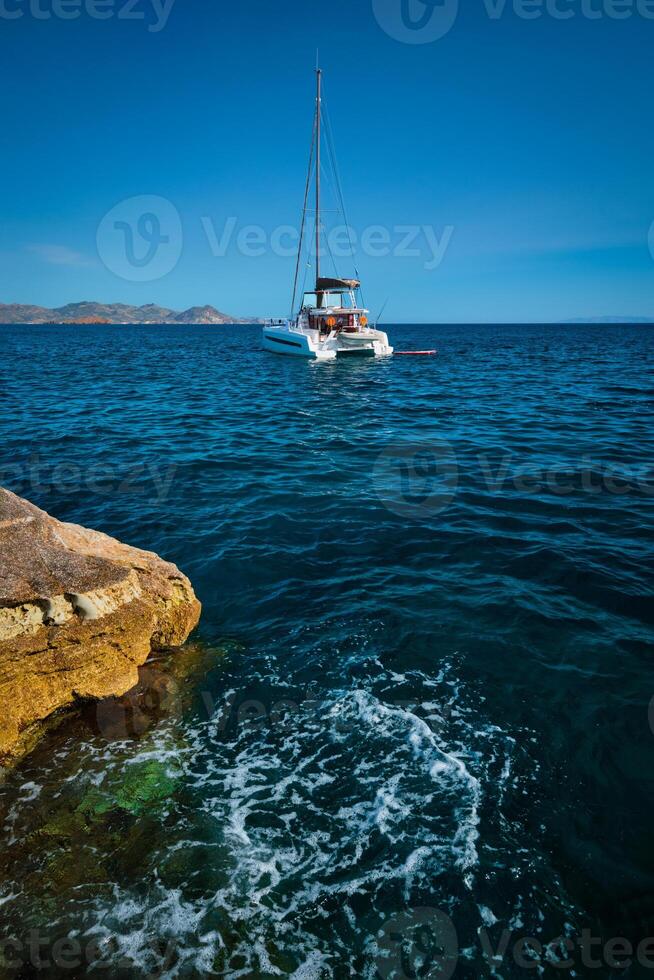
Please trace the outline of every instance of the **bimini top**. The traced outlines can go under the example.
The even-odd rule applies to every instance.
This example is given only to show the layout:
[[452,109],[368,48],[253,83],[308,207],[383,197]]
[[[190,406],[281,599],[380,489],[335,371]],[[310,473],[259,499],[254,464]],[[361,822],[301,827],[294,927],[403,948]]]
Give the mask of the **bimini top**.
[[316,292],[337,292],[341,290],[351,291],[360,287],[360,280],[352,279],[326,278],[317,278],[316,287]]

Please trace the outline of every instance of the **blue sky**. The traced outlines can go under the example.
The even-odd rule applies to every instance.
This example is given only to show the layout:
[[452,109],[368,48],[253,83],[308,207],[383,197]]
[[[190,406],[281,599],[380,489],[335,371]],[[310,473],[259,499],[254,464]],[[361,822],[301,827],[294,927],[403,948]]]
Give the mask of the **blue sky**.
[[[270,244],[276,228],[299,223],[313,108],[313,68],[318,44],[350,223],[358,237],[374,241],[355,257],[373,313],[389,298],[388,321],[542,321],[606,315],[654,316],[654,257],[647,241],[654,218],[654,129],[651,111],[654,4],[645,0],[551,0],[534,20],[523,16],[538,7],[485,0],[429,0],[356,0],[219,3],[211,0],[100,0],[32,0],[0,0],[0,55],[3,67],[0,258],[0,301],[52,305],[88,299],[186,307],[207,302],[236,315],[287,314],[295,262]],[[105,215],[135,214],[141,199],[168,201],[181,224],[173,234],[176,261],[126,278],[115,252],[123,237],[107,243]],[[450,30],[422,44],[398,40],[402,2],[417,23],[452,14]],[[353,259],[338,260],[340,274],[352,272]],[[156,234],[169,232],[166,211]],[[555,17],[557,9],[574,13],[568,20]],[[249,225],[261,230],[244,240]]]

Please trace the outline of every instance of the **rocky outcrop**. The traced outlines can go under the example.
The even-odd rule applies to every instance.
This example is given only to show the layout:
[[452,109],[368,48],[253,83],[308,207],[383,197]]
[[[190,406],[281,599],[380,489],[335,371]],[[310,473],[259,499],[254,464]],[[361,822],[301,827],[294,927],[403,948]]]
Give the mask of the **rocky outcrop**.
[[0,488],[0,729],[0,765],[6,765],[30,749],[51,715],[79,701],[123,695],[138,683],[138,667],[144,663],[152,650],[182,645],[199,620],[200,605],[187,578],[177,568],[151,553],[129,547],[99,532],[60,522],[26,501]]

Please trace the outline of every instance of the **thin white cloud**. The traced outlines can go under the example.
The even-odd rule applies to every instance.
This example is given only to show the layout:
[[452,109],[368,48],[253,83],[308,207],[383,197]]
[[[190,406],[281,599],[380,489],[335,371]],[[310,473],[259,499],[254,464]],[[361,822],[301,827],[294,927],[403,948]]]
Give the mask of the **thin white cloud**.
[[91,259],[65,245],[51,244],[34,244],[28,246],[28,250],[35,254],[48,264],[66,266],[74,266],[76,267],[93,265],[94,263]]

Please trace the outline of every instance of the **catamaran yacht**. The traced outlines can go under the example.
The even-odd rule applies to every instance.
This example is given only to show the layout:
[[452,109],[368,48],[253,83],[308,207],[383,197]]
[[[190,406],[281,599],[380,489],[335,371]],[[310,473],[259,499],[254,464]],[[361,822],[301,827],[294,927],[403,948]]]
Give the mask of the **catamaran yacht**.
[[[296,308],[299,274],[306,228],[307,207],[312,172],[315,166],[315,290],[304,293],[299,311],[287,319],[266,321],[263,328],[263,348],[275,353],[321,360],[332,360],[338,357],[357,355],[382,357],[394,354],[386,334],[370,323],[370,314],[359,299],[361,283],[359,279],[328,278],[321,274],[321,148],[323,115],[322,96],[322,70],[316,69],[317,83],[316,106],[313,134],[293,292],[292,311]],[[342,203],[342,195],[336,173],[336,181]]]

